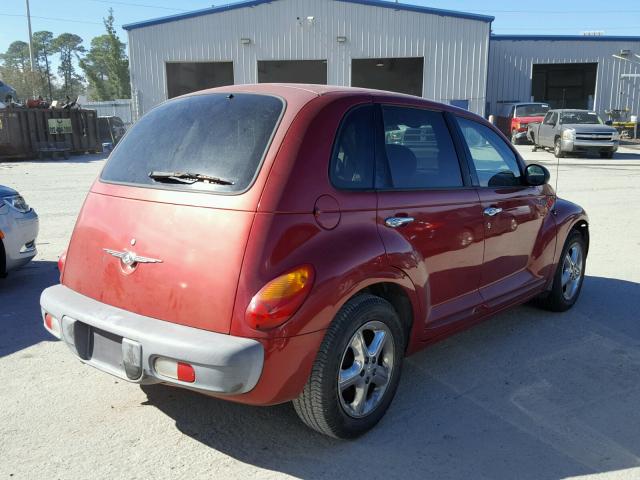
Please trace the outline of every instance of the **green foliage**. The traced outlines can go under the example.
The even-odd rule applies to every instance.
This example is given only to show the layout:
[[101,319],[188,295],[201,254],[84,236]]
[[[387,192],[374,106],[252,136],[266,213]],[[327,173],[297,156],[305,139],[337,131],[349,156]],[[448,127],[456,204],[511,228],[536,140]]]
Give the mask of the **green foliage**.
[[61,76],[63,81],[62,93],[67,96],[73,97],[83,92],[82,77],[76,73],[74,62],[74,58],[80,60],[80,54],[84,53],[85,49],[82,45],[83,40],[80,36],[68,33],[64,33],[53,39],[52,46],[59,55],[60,61],[58,72]]
[[130,97],[130,90],[128,61],[125,51],[125,45],[117,36],[114,24],[113,10],[109,9],[109,17],[103,19],[107,34],[96,37],[91,41],[91,48],[85,58],[80,61],[80,65],[85,73],[90,86],[92,96],[98,100],[105,100]]
[[[35,60],[37,65],[38,72],[40,73],[40,84],[39,93],[48,98],[53,98],[53,83],[54,77],[51,72],[50,63],[50,56],[56,52],[52,44],[54,38],[52,32],[46,31],[38,31],[33,33],[32,40]],[[41,91],[46,91],[48,95],[43,95]]]
[[[85,92],[88,82],[88,90],[91,97],[97,100],[107,100],[130,97],[129,66],[124,44],[117,36],[112,8],[107,17],[103,19],[106,33],[92,39],[88,53],[83,45],[83,40],[80,36],[70,33],[64,33],[56,37],[49,31],[34,32],[32,39],[34,61],[32,72],[28,43],[23,41],[14,41],[5,52],[0,54],[0,79],[15,88],[19,99],[24,99],[40,95],[46,98],[62,100],[66,96],[73,98]],[[52,61],[54,56],[58,56],[57,78],[53,71]],[[80,72],[75,65],[80,65]]]
[[23,98],[30,97],[33,93],[36,86],[37,80],[36,76],[31,73],[29,49],[28,43],[21,41],[14,41],[9,46],[7,50],[4,54],[0,54],[0,60],[4,63],[0,67],[0,78],[5,82],[13,87],[16,91],[18,98]]

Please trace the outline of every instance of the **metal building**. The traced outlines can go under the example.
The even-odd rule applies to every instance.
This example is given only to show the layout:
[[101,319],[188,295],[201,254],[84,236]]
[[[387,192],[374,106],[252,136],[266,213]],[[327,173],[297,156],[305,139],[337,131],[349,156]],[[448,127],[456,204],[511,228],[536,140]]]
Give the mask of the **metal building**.
[[596,110],[603,118],[607,118],[606,111],[614,109],[627,110],[631,115],[640,113],[640,37],[588,36],[570,36],[499,35],[491,37],[487,96],[489,104],[488,113],[499,113],[500,104],[517,101],[541,101],[550,103],[552,108],[587,108]]
[[421,7],[378,0],[252,0],[128,25],[131,79],[135,114],[139,116],[166,99],[192,91],[221,85],[266,82],[314,83],[375,88],[403,92],[463,107],[482,115],[486,105],[486,88],[490,25],[494,17]]

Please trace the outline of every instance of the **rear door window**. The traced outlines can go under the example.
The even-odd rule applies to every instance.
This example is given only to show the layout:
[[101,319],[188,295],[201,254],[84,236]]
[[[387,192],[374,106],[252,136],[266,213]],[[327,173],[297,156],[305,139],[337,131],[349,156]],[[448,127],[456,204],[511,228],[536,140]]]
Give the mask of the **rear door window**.
[[388,162],[388,177],[382,187],[400,189],[455,188],[464,186],[459,163],[452,139],[442,113],[435,111],[414,108],[394,106],[382,106],[384,126],[385,151]]
[[[133,126],[111,155],[101,175],[102,181],[151,187],[209,191],[218,193],[240,193],[249,188],[257,174],[283,111],[285,103],[280,99],[269,95],[216,93],[185,97],[167,102],[153,109]],[[210,180],[190,183],[193,179],[155,180],[150,177],[151,172],[194,174],[222,180],[218,183]]]

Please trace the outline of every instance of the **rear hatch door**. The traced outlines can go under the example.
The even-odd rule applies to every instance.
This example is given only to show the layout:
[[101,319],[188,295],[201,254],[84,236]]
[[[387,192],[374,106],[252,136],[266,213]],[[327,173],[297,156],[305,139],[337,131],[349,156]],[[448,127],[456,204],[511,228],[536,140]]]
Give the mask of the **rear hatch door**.
[[115,149],[85,202],[70,243],[62,283],[78,292],[112,306],[154,318],[228,334],[243,255],[260,194],[251,190],[284,110],[284,104],[279,98],[267,95],[214,93],[186,97],[162,104],[136,123]]

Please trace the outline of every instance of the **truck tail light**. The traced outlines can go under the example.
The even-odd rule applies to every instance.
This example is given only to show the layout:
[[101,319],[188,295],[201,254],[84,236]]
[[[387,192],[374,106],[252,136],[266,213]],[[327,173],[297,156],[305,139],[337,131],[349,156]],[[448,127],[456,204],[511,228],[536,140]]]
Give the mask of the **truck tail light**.
[[281,325],[289,319],[300,307],[310,292],[315,276],[313,267],[309,265],[303,265],[276,278],[265,285],[252,299],[246,311],[245,317],[250,327],[259,330],[267,330]]
[[192,365],[186,363],[163,357],[157,357],[154,363],[154,368],[159,375],[184,382],[191,383],[195,382],[195,371]]

